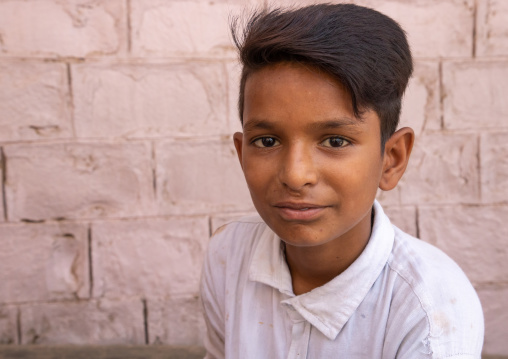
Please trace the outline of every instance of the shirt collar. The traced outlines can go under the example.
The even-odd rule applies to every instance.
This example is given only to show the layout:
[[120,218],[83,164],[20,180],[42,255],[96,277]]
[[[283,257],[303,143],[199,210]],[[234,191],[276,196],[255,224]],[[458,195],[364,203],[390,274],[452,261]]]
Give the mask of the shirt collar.
[[384,213],[380,204],[376,200],[373,207],[374,211],[374,220],[371,236],[366,247],[359,257],[342,273],[326,284],[302,295],[295,296],[292,291],[291,276],[282,251],[279,238],[267,227],[254,250],[249,273],[249,279],[271,286],[290,297],[281,303],[292,306],[304,318],[331,340],[335,339],[340,331],[361,303],[385,266],[391,252],[394,240],[394,230],[388,218]]

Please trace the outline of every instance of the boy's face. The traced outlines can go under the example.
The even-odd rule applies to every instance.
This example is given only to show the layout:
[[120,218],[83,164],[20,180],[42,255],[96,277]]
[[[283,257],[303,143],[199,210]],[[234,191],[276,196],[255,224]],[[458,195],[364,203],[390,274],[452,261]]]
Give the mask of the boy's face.
[[335,240],[352,239],[370,234],[370,216],[372,206],[383,171],[383,156],[381,152],[379,117],[372,111],[366,112],[361,120],[354,117],[350,97],[341,84],[322,72],[302,65],[282,63],[264,68],[250,75],[245,85],[243,123],[243,133],[235,133],[235,144],[242,167],[255,207],[264,220],[289,246],[315,246]]

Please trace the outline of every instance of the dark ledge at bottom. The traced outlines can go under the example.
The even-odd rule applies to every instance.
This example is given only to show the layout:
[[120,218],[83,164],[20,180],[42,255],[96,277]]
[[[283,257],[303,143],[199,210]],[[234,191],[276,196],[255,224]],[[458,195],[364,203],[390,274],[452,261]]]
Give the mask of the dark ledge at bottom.
[[[131,346],[120,345],[114,346],[97,346],[67,345],[55,346],[33,345],[0,345],[0,359],[26,359],[30,358],[41,359],[198,359],[202,359],[206,353],[202,347],[188,346],[167,346],[159,345],[145,346],[141,345]],[[508,356],[483,355],[481,359],[508,359]]]
[[27,358],[46,359],[194,359],[203,358],[205,354],[204,349],[200,347],[184,346],[140,346],[87,346],[75,345],[55,346],[33,345],[0,345],[0,359],[23,359]]

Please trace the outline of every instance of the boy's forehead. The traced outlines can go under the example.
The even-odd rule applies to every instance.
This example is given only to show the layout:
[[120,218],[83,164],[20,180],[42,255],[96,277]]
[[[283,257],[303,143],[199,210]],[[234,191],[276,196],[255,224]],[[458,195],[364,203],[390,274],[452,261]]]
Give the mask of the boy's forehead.
[[330,129],[347,126],[352,127],[361,125],[364,120],[354,115],[351,96],[344,86],[327,73],[312,66],[292,63],[281,63],[264,67],[250,74],[246,81],[244,92],[244,103],[243,124],[244,130],[257,129],[270,129],[277,125],[283,123],[282,119],[287,118],[288,113],[300,111],[307,115],[306,125],[311,129]]

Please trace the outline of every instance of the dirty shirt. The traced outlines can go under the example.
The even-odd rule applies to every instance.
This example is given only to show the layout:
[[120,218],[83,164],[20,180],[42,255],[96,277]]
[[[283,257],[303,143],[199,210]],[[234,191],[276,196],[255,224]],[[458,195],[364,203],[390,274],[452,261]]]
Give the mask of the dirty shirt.
[[291,276],[281,246],[281,239],[257,216],[247,217],[228,224],[217,231],[211,240],[202,275],[201,292],[207,328],[205,343],[208,358],[256,359],[263,358],[344,358],[393,359],[444,358],[467,359],[480,358],[484,332],[483,315],[479,300],[472,286],[460,268],[440,250],[403,232],[391,224],[379,203],[375,202],[372,234],[364,251],[350,267],[328,283],[305,294],[295,295],[292,290]]

